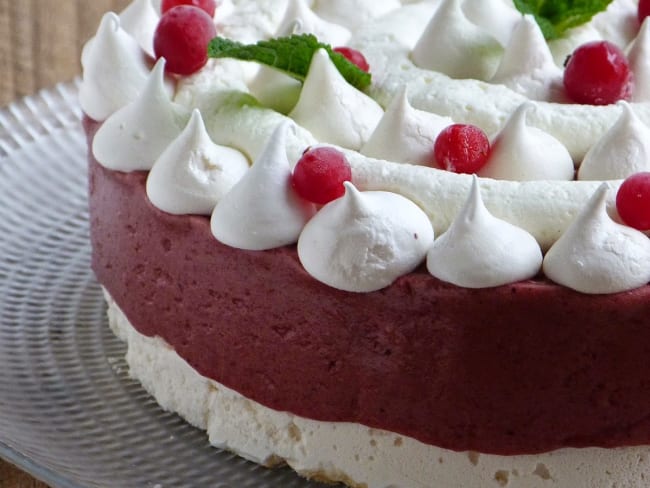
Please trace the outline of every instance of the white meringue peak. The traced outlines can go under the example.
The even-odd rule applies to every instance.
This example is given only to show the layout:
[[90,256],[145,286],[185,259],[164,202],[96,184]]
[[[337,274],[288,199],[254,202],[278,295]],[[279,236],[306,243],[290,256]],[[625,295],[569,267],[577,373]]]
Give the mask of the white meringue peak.
[[638,34],[628,48],[627,53],[630,68],[634,76],[634,87],[631,100],[633,102],[650,102],[650,17],[647,17],[642,24]]
[[321,18],[309,8],[305,0],[288,0],[287,8],[284,17],[277,30],[276,35],[280,37],[295,34],[314,34],[321,42],[335,46],[342,46],[347,44],[351,37],[351,33],[347,28],[325,20]]
[[433,15],[424,32],[416,44],[411,54],[411,58],[416,65],[422,68],[441,72],[452,78],[460,79],[469,78],[481,80],[489,80],[494,74],[498,65],[503,49],[497,40],[483,29],[470,21],[466,16],[461,7],[461,0],[443,0],[443,2]]
[[434,277],[461,287],[474,288],[483,288],[503,285],[532,278],[540,271],[543,259],[540,247],[534,237],[523,229],[493,216],[486,208],[481,197],[478,178],[474,175],[468,199],[446,232],[436,240],[427,255],[427,268]]
[[149,198],[153,205],[166,212],[174,214],[191,214],[210,215],[217,203],[249,169],[248,159],[240,152],[231,148],[215,144],[208,135],[200,111],[195,109],[186,127],[161,155],[153,166],[147,178],[146,189]]
[[647,284],[650,280],[650,239],[641,232],[613,221],[607,213],[606,205],[609,189],[607,183],[603,183],[568,228],[548,251],[543,261],[543,271],[547,277],[556,283],[586,294],[602,294],[615,293],[633,289]]
[[564,99],[563,78],[563,71],[555,63],[551,52],[539,26],[532,15],[525,15],[516,25],[510,41],[506,47],[495,76],[490,81],[494,83],[500,83],[532,100],[547,101],[559,101]]
[[286,150],[286,137],[291,123],[285,120],[276,128],[262,153],[245,175],[216,205],[211,217],[211,230],[217,240],[232,247],[248,250],[266,250],[295,243],[305,225],[315,212],[315,206],[300,198],[295,192],[290,184],[291,172]]
[[151,0],[133,0],[119,15],[122,28],[136,40],[140,46],[149,56],[154,57],[154,51],[153,42],[154,34],[160,19],[160,16],[154,7]]
[[511,36],[515,27],[522,17],[521,13],[517,10],[511,2],[505,2],[502,0],[464,0],[462,7],[463,11],[469,20],[476,25],[482,28],[492,36],[499,41],[502,46],[506,46],[510,42]]
[[601,180],[622,179],[641,171],[650,171],[650,128],[637,117],[629,103],[623,101],[618,103],[622,109],[621,114],[618,119],[613,125],[586,154],[578,170],[578,180]]
[[119,18],[115,13],[109,12],[104,15],[100,23],[96,36],[87,43],[84,49],[82,57],[82,64],[83,72],[79,95],[80,105],[84,112],[91,118],[97,121],[103,121],[110,115],[136,98],[146,83],[149,72],[146,55],[134,39],[121,28]]
[[329,203],[321,209],[305,227],[298,242],[298,255],[305,270],[314,278],[334,288],[352,292],[372,292],[388,286],[401,276],[409,273],[421,263],[433,241],[434,235],[432,226],[426,214],[413,202],[398,194],[381,191],[360,192],[349,182],[345,182],[346,190],[344,196]]
[[434,144],[437,137],[442,130],[453,123],[451,118],[416,109],[411,106],[408,100],[406,85],[398,94],[394,97],[370,138],[362,148],[360,152],[369,157],[404,163],[424,165],[430,162]]
[[188,110],[172,102],[166,90],[164,74],[165,58],[160,58],[151,72],[146,84],[138,98],[110,116],[98,130],[93,141],[92,150],[97,161],[107,168],[122,171],[150,170],[155,162],[172,140],[178,136],[185,125],[188,117]]
[[351,30],[353,30],[366,23],[384,15],[400,7],[401,3],[397,0],[316,0],[312,8],[316,13],[324,19],[343,26]]
[[571,156],[565,146],[551,135],[535,127],[527,125],[526,120],[527,113],[535,107],[533,102],[525,102],[518,107],[494,141],[487,163],[479,172],[480,176],[496,179],[520,181],[545,180],[574,180],[574,167]]
[[318,141],[334,144],[350,149],[359,150],[372,134],[384,113],[380,105],[371,98],[348,83],[339,72],[325,49],[319,49],[314,55],[298,102],[289,115],[293,119],[300,125],[310,131]]

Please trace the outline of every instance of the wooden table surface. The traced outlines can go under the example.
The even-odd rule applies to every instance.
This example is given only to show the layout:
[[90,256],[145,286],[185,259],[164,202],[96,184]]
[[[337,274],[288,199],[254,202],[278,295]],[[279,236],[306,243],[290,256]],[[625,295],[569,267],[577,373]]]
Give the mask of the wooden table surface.
[[[128,4],[128,0],[0,0],[0,108],[11,101],[62,81],[70,80],[80,73],[79,59],[82,45],[95,31],[102,14],[110,10],[119,12]],[[38,481],[8,463],[0,460],[0,488],[48,488],[45,484]]]

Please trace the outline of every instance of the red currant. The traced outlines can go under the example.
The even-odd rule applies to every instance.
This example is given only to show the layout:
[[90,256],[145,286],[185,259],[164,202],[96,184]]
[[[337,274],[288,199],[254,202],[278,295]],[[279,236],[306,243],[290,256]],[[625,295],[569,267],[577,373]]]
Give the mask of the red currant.
[[337,47],[332,50],[342,55],[365,72],[369,72],[370,68],[368,63],[366,59],[363,54],[359,51],[352,48],[346,47]]
[[641,24],[645,18],[649,16],[650,16],[650,0],[639,0],[638,9],[638,19]]
[[639,230],[650,230],[650,172],[640,172],[630,176],[623,182],[618,191],[616,198],[616,205],[618,213],[625,224]]
[[162,0],[161,7],[161,13],[163,14],[172,8],[176,6],[183,5],[189,5],[197,7],[203,10],[212,17],[214,17],[217,5],[215,0]]
[[486,164],[490,151],[490,144],[487,136],[481,129],[473,125],[465,124],[452,124],[441,131],[434,144],[433,157],[439,167],[457,173],[476,173]]
[[351,181],[352,176],[350,164],[343,153],[331,147],[317,147],[306,150],[294,168],[291,180],[292,186],[301,197],[311,202],[319,204],[325,204],[342,196],[345,192],[344,181]]
[[567,61],[564,73],[564,87],[569,97],[577,103],[596,105],[605,105],[614,103],[620,100],[629,100],[631,96],[633,87],[633,76],[624,53],[615,45],[607,41],[595,41],[584,44],[576,49]]
[[216,35],[216,29],[212,18],[205,12],[197,7],[182,5],[168,10],[161,18],[154,35],[154,48],[156,59],[162,57],[166,58],[166,71],[181,75],[189,75],[201,69],[207,62],[207,45]]

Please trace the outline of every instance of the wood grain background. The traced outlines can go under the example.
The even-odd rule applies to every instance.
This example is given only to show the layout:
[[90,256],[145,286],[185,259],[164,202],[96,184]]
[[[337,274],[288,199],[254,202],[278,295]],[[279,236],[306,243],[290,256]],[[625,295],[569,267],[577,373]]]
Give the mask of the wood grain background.
[[[128,0],[0,0],[0,107],[15,99],[53,85],[58,82],[70,80],[80,73],[79,59],[83,43],[94,33],[103,13],[111,10],[119,12],[128,4]],[[0,459],[0,488],[47,488],[47,486]]]
[[82,45],[95,31],[102,14],[110,10],[118,12],[128,4],[128,0],[0,0],[0,106],[4,106],[11,100],[32,93],[61,81],[67,81],[80,73],[79,59]]

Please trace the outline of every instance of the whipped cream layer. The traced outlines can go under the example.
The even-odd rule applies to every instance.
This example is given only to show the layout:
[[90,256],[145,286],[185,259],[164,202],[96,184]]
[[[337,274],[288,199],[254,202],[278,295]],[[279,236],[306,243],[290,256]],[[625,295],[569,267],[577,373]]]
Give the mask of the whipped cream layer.
[[[532,105],[526,104],[530,97],[555,92],[558,71],[551,65],[560,52],[588,37],[609,37],[619,43],[630,44],[632,53],[642,52],[648,41],[643,29],[633,28],[628,20],[637,3],[630,0],[616,0],[589,24],[548,47],[542,44],[539,32],[530,18],[522,17],[509,2],[494,0],[490,8],[474,0],[445,0],[444,2],[383,2],[359,24],[344,14],[340,3],[237,0],[216,17],[219,32],[243,43],[269,37],[281,31],[330,30],[333,34],[351,29],[349,44],[361,50],[372,65],[373,83],[368,92],[370,97],[346,84],[322,52],[313,57],[312,68],[296,102],[291,95],[281,103],[298,126],[287,138],[286,154],[291,167],[309,146],[323,141],[341,146],[352,166],[353,182],[360,190],[398,193],[417,205],[428,215],[437,236],[445,232],[463,205],[471,180],[467,177],[427,167],[399,163],[426,161],[423,145],[435,136],[438,126],[429,132],[421,129],[425,112],[441,120],[479,124],[490,136],[499,136],[493,161],[487,165],[479,184],[489,213],[533,235],[544,252],[560,237],[597,188],[600,181],[549,181],[573,178],[573,165],[579,166],[585,154],[600,141],[623,111],[623,106],[600,107],[537,101]],[[273,131],[287,117],[261,106],[248,93],[248,84],[255,77],[249,65],[231,60],[210,61],[198,74],[178,80],[174,100],[187,112],[178,116],[180,120],[167,125],[170,132],[181,131],[191,108],[199,108],[213,142],[241,151],[249,160],[257,160]],[[425,49],[428,42],[448,31],[458,36],[459,45],[453,48],[477,50],[499,55],[494,66],[473,75],[492,82],[451,78],[448,66],[438,66],[436,50]],[[107,17],[101,35],[89,45],[88,52],[101,40],[133,65],[138,56],[133,56],[133,44],[115,16]],[[106,70],[95,63],[97,56],[85,55],[84,85],[103,106],[104,91],[109,102],[121,92],[119,79],[113,87],[102,86],[100,90],[95,81]],[[126,107],[108,118],[105,125],[119,127],[151,124],[146,115],[118,116]],[[400,150],[401,141],[391,142],[385,127],[400,127],[405,135],[420,144],[416,151]],[[650,123],[650,101],[635,101],[629,108],[641,125]],[[150,142],[157,148],[144,158],[149,166],[164,149],[152,138],[143,142],[135,133],[131,145],[145,147]],[[128,16],[130,31],[140,18],[143,31],[150,28],[151,12]],[[104,147],[118,146],[123,140],[117,131],[105,138]],[[81,97],[88,114],[98,119],[88,97]],[[290,243],[288,237],[275,236],[265,242]],[[113,168],[106,161],[115,156],[97,154],[99,161]],[[270,227],[281,229],[284,224],[278,216]],[[442,65],[456,62],[458,56],[442,59]],[[123,82],[133,92],[137,83],[128,80]],[[533,181],[496,181],[494,177]],[[523,169],[516,167],[518,159],[528,164]],[[257,220],[255,226],[266,225],[270,220]],[[514,134],[511,144],[499,143]],[[238,221],[237,213],[223,218]],[[362,12],[368,5],[360,1],[358,5]],[[144,112],[154,108],[154,97]],[[138,104],[125,99],[128,108]],[[615,190],[621,181],[610,181]],[[432,65],[448,74],[431,70]]]
[[127,360],[131,376],[139,381],[164,409],[179,414],[194,426],[207,432],[211,445],[231,451],[256,463],[272,466],[285,462],[303,476],[329,482],[338,482],[370,488],[483,488],[487,486],[507,486],[511,488],[586,488],[615,486],[640,488],[645,484],[650,465],[650,447],[644,446],[612,449],[592,448],[564,448],[541,454],[502,456],[469,451],[459,452],[424,444],[410,437],[356,423],[318,421],[267,407],[213,380],[200,375],[162,339],[142,335],[133,326],[112,298],[107,294],[109,323],[115,334],[128,345]]

